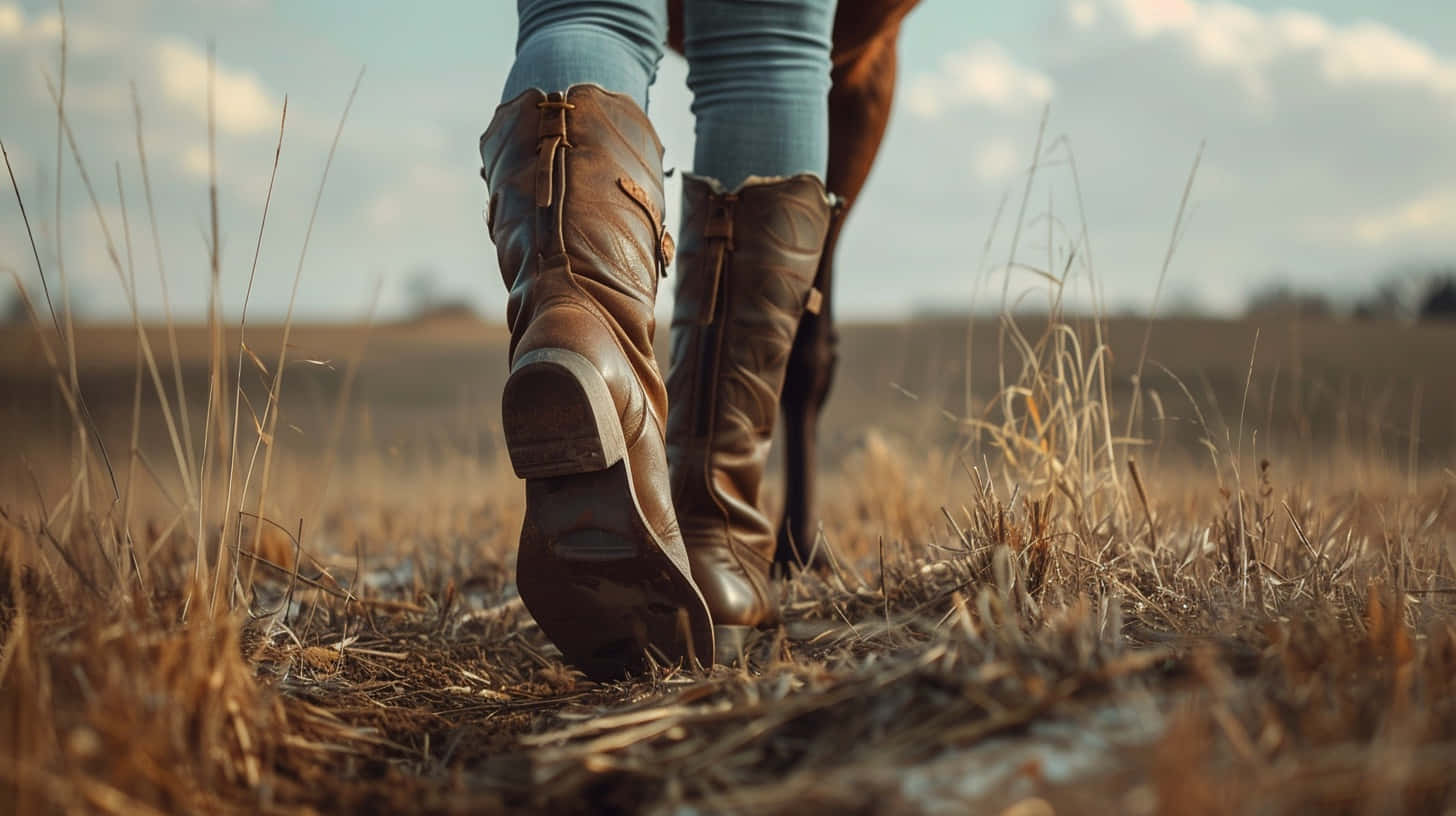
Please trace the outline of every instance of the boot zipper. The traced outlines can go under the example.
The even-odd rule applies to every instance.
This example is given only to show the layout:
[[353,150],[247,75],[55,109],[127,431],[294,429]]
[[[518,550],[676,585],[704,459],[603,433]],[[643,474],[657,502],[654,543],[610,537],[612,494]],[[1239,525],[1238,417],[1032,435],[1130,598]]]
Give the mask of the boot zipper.
[[697,437],[707,436],[714,407],[711,403],[721,355],[720,342],[720,326],[726,305],[724,276],[727,272],[728,254],[733,248],[733,210],[737,197],[733,195],[713,196],[703,238],[710,244],[706,249],[706,268],[699,272],[708,276],[708,290],[698,319],[701,327],[697,379],[695,429]]
[[706,275],[708,283],[706,296],[701,304],[698,319],[700,325],[711,325],[717,318],[727,254],[734,249],[734,207],[738,196],[731,194],[711,196],[709,213],[702,237],[707,245],[702,269],[699,274]]
[[718,324],[715,322],[700,328],[699,341],[695,406],[695,436],[702,437],[707,435],[713,407],[711,403],[716,368],[713,364],[717,349],[718,333]]

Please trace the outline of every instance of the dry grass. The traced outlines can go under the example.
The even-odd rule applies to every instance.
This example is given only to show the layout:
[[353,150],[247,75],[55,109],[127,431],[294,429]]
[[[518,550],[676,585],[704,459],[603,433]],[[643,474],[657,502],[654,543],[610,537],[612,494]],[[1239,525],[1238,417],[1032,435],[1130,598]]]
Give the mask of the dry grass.
[[519,487],[494,455],[354,456],[337,462],[330,491],[318,490],[319,458],[279,461],[265,524],[241,514],[232,528],[215,510],[203,533],[135,473],[115,504],[96,457],[77,457],[92,473],[29,497],[11,489],[0,522],[3,550],[0,786],[21,811],[254,812],[676,811],[784,812],[833,807],[863,812],[1123,809],[1128,812],[1422,812],[1452,806],[1456,625],[1452,613],[1456,475],[1365,462],[1362,471],[1283,473],[1279,464],[1240,460],[1236,440],[1208,439],[1219,468],[1151,464],[1149,452],[1114,437],[1075,331],[1058,329],[1022,347],[1012,396],[967,421],[965,446],[912,450],[896,437],[874,432],[834,470],[823,510],[832,566],[783,585],[787,623],[752,642],[742,666],[697,673],[670,668],[625,684],[593,685],[562,665],[513,594],[511,562]]

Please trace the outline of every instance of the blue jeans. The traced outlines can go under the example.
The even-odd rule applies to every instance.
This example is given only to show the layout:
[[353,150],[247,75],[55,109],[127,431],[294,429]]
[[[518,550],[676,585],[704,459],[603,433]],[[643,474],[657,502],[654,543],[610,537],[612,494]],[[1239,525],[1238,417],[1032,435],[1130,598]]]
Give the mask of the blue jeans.
[[[684,0],[684,41],[696,126],[694,173],[720,180],[729,190],[737,187],[749,176],[785,176],[808,171],[823,179],[827,171],[831,36],[836,0]],[[528,89],[559,90],[582,82],[633,96],[645,111],[668,31],[665,0],[517,0],[519,20],[516,58],[502,94],[506,101]]]

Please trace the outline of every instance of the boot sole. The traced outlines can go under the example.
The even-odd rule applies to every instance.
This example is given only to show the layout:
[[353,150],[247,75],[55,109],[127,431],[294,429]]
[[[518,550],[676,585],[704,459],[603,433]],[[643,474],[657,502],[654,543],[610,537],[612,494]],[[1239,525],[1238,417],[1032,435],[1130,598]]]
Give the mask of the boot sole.
[[594,680],[612,680],[644,670],[651,659],[663,665],[692,665],[714,654],[713,632],[707,606],[689,575],[672,560],[646,522],[632,484],[623,433],[612,398],[600,373],[583,356],[564,349],[538,349],[521,357],[507,381],[502,398],[503,429],[515,473],[526,480],[526,506],[517,559],[517,586],[524,605],[565,658]]

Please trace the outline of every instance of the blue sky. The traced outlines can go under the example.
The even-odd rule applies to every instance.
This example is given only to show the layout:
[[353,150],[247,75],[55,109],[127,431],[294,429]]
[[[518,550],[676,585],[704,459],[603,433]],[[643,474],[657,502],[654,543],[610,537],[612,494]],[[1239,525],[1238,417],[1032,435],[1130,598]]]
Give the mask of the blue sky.
[[[1050,108],[1044,164],[1031,187],[1016,264],[1061,270],[1072,252],[1070,300],[1136,310],[1150,307],[1185,179],[1200,144],[1207,144],[1162,298],[1226,313],[1238,310],[1250,289],[1276,279],[1337,294],[1362,292],[1393,264],[1456,259],[1456,15],[1434,2],[1123,0],[1038,0],[1010,5],[926,0],[905,25],[896,113],[881,158],[842,246],[839,299],[846,314],[884,317],[998,302],[1042,110]],[[234,320],[243,302],[284,93],[289,97],[289,125],[250,308],[255,317],[279,317],[287,307],[308,216],[335,124],[358,69],[368,68],[332,171],[298,290],[297,313],[307,319],[353,319],[367,312],[377,286],[384,317],[408,310],[411,276],[429,275],[439,291],[468,299],[490,318],[502,315],[504,295],[484,228],[475,139],[490,117],[515,39],[511,0],[431,3],[427,14],[400,3],[239,0],[70,0],[67,109],[119,254],[125,255],[116,173],[125,189],[141,309],[159,317],[162,299],[137,167],[128,81],[135,81],[143,106],[165,263],[173,302],[182,317],[200,316],[207,298],[205,41],[217,47],[224,307]],[[53,3],[0,0],[0,74],[7,78],[0,132],[30,203],[48,267],[57,275],[55,115],[44,77],[58,75],[58,21]],[[68,156],[61,181],[60,258],[84,314],[124,318],[128,309],[100,225]],[[662,66],[651,109],[673,164],[686,168],[693,137],[682,61],[672,56]],[[17,268],[30,287],[37,284],[18,214],[8,196],[0,208],[0,269]],[[1006,289],[1013,298],[1045,299],[1046,286],[1031,272],[1012,271]],[[1009,202],[994,233],[993,219],[1003,198]]]

